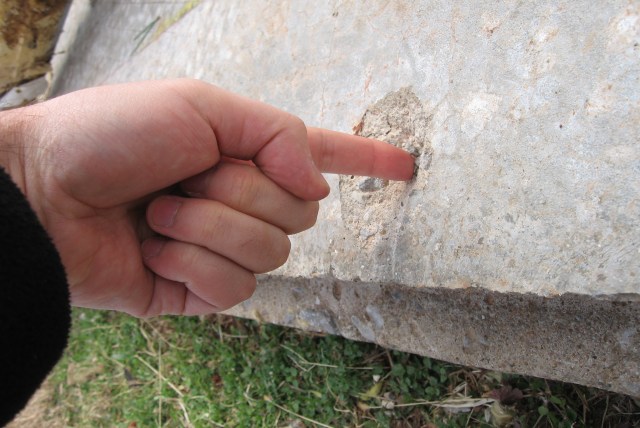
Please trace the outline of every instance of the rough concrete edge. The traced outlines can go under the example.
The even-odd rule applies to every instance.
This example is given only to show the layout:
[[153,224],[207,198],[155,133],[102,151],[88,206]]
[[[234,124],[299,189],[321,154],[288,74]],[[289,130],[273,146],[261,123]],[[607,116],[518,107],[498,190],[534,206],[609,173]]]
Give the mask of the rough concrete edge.
[[58,38],[51,61],[50,83],[44,98],[46,99],[55,96],[62,95],[59,91],[59,87],[63,76],[66,71],[69,58],[76,48],[76,44],[79,43],[78,36],[80,29],[88,25],[88,18],[92,10],[92,0],[71,0],[65,14],[61,31]]
[[233,315],[298,328],[340,335],[353,340],[373,342],[387,347],[464,365],[564,381],[596,387],[634,396],[640,396],[640,301],[636,296],[621,296],[602,299],[583,295],[569,294],[550,298],[531,294],[501,293],[474,287],[463,289],[427,288],[409,288],[401,285],[342,281],[327,277],[295,278],[264,275],[260,277],[256,294],[248,301],[226,312]]

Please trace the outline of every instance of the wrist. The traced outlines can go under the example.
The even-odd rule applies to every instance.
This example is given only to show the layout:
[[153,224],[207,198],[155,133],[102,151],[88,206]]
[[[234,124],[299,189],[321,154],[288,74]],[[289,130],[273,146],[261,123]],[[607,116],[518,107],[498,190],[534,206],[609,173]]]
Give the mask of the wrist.
[[16,184],[25,196],[27,195],[24,169],[24,143],[26,128],[22,114],[23,109],[18,109],[0,112],[0,165]]

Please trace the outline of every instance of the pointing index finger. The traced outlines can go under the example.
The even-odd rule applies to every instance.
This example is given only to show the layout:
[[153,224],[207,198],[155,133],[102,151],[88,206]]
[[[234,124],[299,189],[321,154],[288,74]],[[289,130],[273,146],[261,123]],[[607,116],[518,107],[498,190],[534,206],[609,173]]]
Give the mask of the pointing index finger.
[[322,172],[368,176],[385,179],[407,181],[413,177],[414,171],[414,158],[407,152],[390,144],[381,141],[319,128],[308,128],[308,140],[314,162]]

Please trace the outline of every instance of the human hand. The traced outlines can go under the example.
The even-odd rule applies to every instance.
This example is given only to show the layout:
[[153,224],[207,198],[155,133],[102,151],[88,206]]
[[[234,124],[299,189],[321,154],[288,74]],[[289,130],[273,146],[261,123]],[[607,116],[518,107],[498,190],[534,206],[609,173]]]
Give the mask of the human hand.
[[387,144],[350,135],[305,126],[300,119],[272,107],[191,79],[127,84],[83,90],[30,107],[3,113],[0,118],[1,145],[0,162],[25,194],[60,253],[69,280],[72,305],[119,310],[138,316],[165,314],[203,314],[226,309],[248,298],[255,291],[255,274],[275,269],[285,262],[290,248],[287,234],[303,231],[315,224],[319,200],[328,194],[329,188],[319,171],[383,177],[387,179],[408,180],[413,174],[413,159],[405,152]]

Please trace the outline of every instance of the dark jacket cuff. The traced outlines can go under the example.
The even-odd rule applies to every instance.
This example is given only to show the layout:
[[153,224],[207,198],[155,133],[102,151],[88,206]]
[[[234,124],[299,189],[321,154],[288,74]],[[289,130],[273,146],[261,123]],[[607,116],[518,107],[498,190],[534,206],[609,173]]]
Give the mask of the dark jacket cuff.
[[4,426],[22,409],[60,358],[67,343],[71,320],[70,297],[65,271],[55,247],[22,193],[4,170],[0,169],[0,426]]

